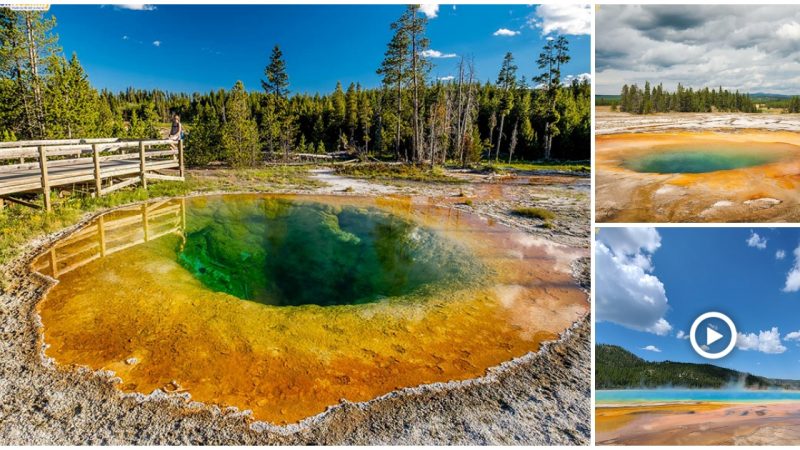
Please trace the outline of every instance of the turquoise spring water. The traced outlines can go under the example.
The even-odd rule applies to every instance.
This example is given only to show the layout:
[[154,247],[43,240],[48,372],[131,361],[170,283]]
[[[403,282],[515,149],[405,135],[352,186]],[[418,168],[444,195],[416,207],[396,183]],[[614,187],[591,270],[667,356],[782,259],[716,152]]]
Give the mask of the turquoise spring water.
[[776,390],[713,389],[628,389],[624,390],[596,390],[596,403],[644,403],[701,401],[702,402],[745,402],[768,401],[772,402],[781,401],[800,401],[800,391]]
[[400,296],[448,284],[463,285],[481,277],[481,268],[464,250],[426,228],[376,208],[332,205],[316,202],[249,196],[227,196],[207,199],[201,206],[188,209],[185,241],[179,250],[178,261],[210,289],[261,303],[278,306],[318,305],[326,306],[368,303],[395,296]]
[[673,147],[669,150],[628,159],[623,162],[623,166],[633,171],[648,173],[703,173],[757,166],[777,160],[775,155],[743,152],[738,150],[732,151],[720,149],[703,150],[685,149]]

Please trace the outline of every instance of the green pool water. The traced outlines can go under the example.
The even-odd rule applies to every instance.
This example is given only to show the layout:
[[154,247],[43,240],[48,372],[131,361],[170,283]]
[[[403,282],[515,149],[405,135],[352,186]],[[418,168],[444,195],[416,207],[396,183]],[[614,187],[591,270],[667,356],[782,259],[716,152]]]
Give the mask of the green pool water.
[[754,152],[746,152],[739,149],[700,149],[671,147],[671,148],[628,159],[623,162],[624,167],[638,172],[667,174],[668,173],[703,173],[757,166],[775,161],[777,158],[774,154]]
[[409,294],[443,284],[464,283],[478,276],[478,268],[463,248],[410,221],[375,208],[337,205],[275,198],[248,198],[235,201],[211,200],[202,207],[188,209],[185,239],[178,253],[179,262],[208,288],[265,304],[283,306],[314,304],[323,306],[369,303],[389,297]]

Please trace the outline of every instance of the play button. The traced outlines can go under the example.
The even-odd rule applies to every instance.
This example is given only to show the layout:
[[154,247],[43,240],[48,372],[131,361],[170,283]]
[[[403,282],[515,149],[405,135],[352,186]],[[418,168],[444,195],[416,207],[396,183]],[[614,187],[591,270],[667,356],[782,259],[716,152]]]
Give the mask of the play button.
[[[727,316],[718,312],[708,312],[699,316],[693,323],[690,332],[690,341],[692,346],[696,353],[705,358],[710,359],[718,359],[723,357],[730,353],[735,347],[737,333],[736,328],[732,320]],[[705,336],[704,342],[699,343],[697,337],[699,331],[702,337],[703,329]],[[723,345],[726,341],[728,345]],[[725,341],[718,343],[724,339]]]
[[712,344],[720,339],[722,339],[723,335],[717,332],[713,329],[707,326],[706,331],[707,331],[706,336],[706,344],[707,346]]

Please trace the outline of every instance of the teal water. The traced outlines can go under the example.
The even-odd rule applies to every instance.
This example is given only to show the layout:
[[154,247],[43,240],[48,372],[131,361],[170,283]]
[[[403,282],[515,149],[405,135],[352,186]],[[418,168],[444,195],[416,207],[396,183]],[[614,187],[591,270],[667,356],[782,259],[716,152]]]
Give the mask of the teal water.
[[627,389],[625,390],[596,390],[595,397],[597,403],[636,403],[659,402],[698,401],[717,402],[779,401],[800,400],[800,391],[776,390],[715,389]]
[[463,248],[420,225],[376,208],[252,196],[228,196],[210,199],[203,204],[188,210],[185,240],[178,252],[178,261],[208,288],[244,299],[277,306],[294,306],[311,304],[326,306],[370,303],[391,297],[423,292],[437,286],[452,284],[466,284],[482,276],[479,266]]
[[671,147],[672,150],[653,153],[623,161],[623,166],[633,171],[648,173],[703,173],[757,166],[777,160],[776,156],[768,154],[743,152],[738,149],[734,151],[718,150],[704,150],[682,149]]

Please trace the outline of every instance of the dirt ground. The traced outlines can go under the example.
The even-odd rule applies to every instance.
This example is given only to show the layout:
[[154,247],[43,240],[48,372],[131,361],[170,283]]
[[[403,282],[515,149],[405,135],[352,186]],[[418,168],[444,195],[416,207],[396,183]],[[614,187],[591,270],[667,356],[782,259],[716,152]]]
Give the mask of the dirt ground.
[[799,437],[800,410],[795,402],[768,403],[719,403],[693,402],[688,404],[681,403],[652,406],[646,405],[598,408],[597,442],[603,445],[794,445]]
[[[398,390],[367,402],[353,403],[345,401],[295,425],[280,427],[253,421],[247,413],[193,402],[186,394],[168,394],[158,390],[148,395],[124,394],[113,386],[120,381],[112,373],[62,367],[44,356],[35,306],[45,289],[43,281],[29,272],[28,262],[42,249],[80,225],[28,243],[22,256],[2,268],[9,285],[0,297],[0,444],[479,444],[588,445],[590,438],[591,408],[590,317],[578,321],[556,341],[544,345],[542,349],[493,368],[480,378],[461,382],[440,383]],[[282,187],[274,192],[356,195],[410,195],[427,198],[433,204],[467,210],[566,245],[589,248],[589,178],[563,174],[518,173],[510,178],[461,172],[451,174],[463,181],[458,183],[379,182],[341,178],[327,171],[310,175],[320,183]],[[551,227],[544,227],[542,221],[513,215],[512,208],[536,206],[556,213]],[[573,265],[576,280],[589,292],[589,261],[587,257]]]
[[663,113],[647,115],[637,115],[619,112],[611,112],[608,107],[598,107],[596,115],[596,135],[654,132],[670,130],[697,131],[732,131],[746,129],[758,129],[776,131],[800,132],[800,114],[744,113]]

